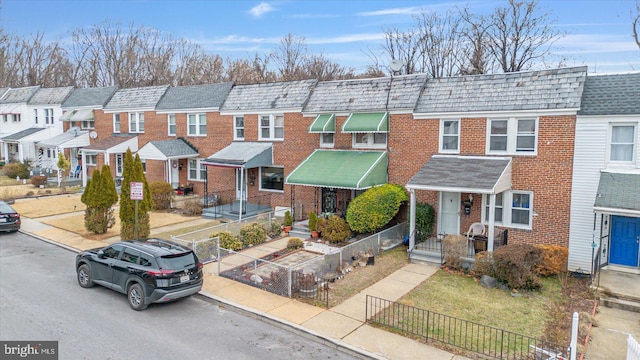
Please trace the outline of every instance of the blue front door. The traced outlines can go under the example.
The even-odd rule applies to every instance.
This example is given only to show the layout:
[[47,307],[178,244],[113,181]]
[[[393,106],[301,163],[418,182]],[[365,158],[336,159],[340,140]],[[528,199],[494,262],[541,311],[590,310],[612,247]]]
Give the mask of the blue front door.
[[610,257],[609,262],[613,264],[629,266],[638,266],[638,259],[640,243],[640,218],[636,218],[619,216],[611,216],[611,234]]

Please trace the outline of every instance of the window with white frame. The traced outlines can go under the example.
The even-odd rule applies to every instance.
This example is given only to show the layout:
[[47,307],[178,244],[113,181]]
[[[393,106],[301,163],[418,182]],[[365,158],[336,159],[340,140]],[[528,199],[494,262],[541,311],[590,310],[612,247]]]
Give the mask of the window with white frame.
[[1,115],[2,117],[3,122],[7,122],[8,120],[8,116],[7,114],[3,114]]
[[147,170],[146,167],[146,159],[141,159],[142,169],[143,167],[143,173],[145,173],[145,175]]
[[244,122],[244,116],[234,116],[234,140],[244,140],[245,135]]
[[609,162],[628,163],[633,163],[635,151],[636,133],[636,126],[633,124],[612,124],[610,132],[610,149]]
[[93,119],[89,120],[83,120],[80,125],[82,129],[94,129],[95,127],[95,120]]
[[207,124],[206,121],[206,114],[202,113],[198,114],[188,114],[188,136],[205,136],[207,132],[206,131]]
[[333,147],[334,145],[334,133],[321,133],[320,136],[320,146],[323,147]]
[[120,131],[120,114],[118,113],[114,113],[113,116],[113,132],[116,133],[120,133],[121,129]]
[[487,134],[487,153],[512,154],[524,154],[535,153],[537,150],[537,119],[533,118],[509,118],[507,119],[491,119],[488,121]]
[[176,119],[175,114],[168,114],[168,135],[171,136],[175,136],[176,134]]
[[92,155],[87,154],[86,157],[86,164],[89,166],[95,166],[97,162],[97,155],[95,154],[90,154]]
[[142,112],[138,112],[136,113],[129,113],[129,132],[132,133],[144,133],[144,113]]
[[54,116],[53,109],[51,108],[45,108],[44,110],[45,124],[53,124],[54,122]]
[[38,110],[36,109],[34,109],[34,116],[35,124],[38,124]]
[[446,120],[442,119],[440,123],[440,152],[447,153],[458,153],[459,151],[460,120]]
[[206,179],[206,166],[201,162],[204,160],[198,159],[189,159],[188,164],[188,180],[203,181]]
[[[494,220],[496,224],[508,227],[531,229],[533,216],[533,192],[529,191],[521,191],[511,190],[496,195],[495,216]],[[489,195],[483,195],[483,219],[486,224],[489,220]]]
[[12,114],[13,116],[13,122],[20,122],[21,120],[21,114]]
[[259,115],[260,123],[259,140],[284,140],[284,115]]
[[260,190],[283,191],[284,189],[284,169],[281,167],[260,167]]
[[352,148],[385,148],[387,144],[387,133],[354,133],[352,137]]

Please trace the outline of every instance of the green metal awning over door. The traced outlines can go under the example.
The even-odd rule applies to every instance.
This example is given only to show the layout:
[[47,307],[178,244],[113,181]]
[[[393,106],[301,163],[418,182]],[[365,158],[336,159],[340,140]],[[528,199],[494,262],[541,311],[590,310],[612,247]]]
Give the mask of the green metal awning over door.
[[388,113],[384,112],[385,113],[354,113],[349,116],[342,127],[342,133],[372,133],[377,132],[388,133]]
[[309,133],[335,133],[335,114],[319,114],[312,123],[309,128]]
[[366,189],[373,186],[387,183],[387,175],[388,157],[387,152],[375,151],[329,150],[316,150],[292,171],[286,179],[286,184],[349,189]]

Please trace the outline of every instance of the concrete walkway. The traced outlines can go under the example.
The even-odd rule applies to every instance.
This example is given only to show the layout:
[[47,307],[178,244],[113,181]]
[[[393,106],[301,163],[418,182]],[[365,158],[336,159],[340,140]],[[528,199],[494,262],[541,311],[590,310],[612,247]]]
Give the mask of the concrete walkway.
[[[396,300],[433,274],[438,268],[434,266],[418,264],[409,264],[337,306],[330,309],[324,309],[217,276],[217,263],[212,263],[205,266],[205,281],[201,294],[224,306],[228,306],[297,332],[314,340],[329,344],[360,357],[378,359],[414,359],[418,357],[426,359],[467,359],[462,357],[405,337],[370,326],[365,323],[365,304],[366,294],[390,300]],[[108,245],[112,239],[98,241],[86,239],[74,233],[41,223],[36,220],[23,217],[21,231],[74,251]],[[259,257],[286,247],[286,238],[249,249],[253,256]],[[192,225],[192,220],[181,224],[171,225],[155,230],[161,232]]]

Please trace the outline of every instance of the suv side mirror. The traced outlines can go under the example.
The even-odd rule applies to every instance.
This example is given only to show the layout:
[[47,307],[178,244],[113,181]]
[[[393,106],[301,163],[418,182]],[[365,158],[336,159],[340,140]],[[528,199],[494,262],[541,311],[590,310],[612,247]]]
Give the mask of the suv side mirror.
[[105,258],[104,252],[103,250],[99,250],[97,253],[98,257],[102,259],[103,258]]

